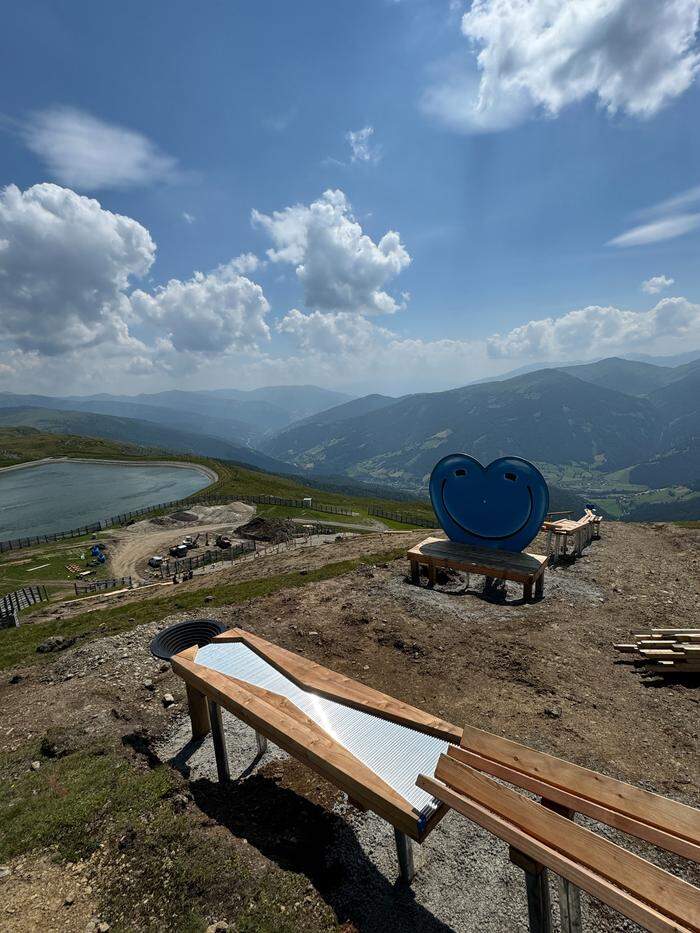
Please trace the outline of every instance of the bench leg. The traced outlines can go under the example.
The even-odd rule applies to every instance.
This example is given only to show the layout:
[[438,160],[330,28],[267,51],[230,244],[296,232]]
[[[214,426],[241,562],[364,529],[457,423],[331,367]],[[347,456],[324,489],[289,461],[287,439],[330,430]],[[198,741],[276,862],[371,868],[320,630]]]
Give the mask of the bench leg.
[[432,564],[428,564],[428,584],[430,588],[434,587],[436,580],[436,567]]
[[220,706],[211,700],[208,700],[209,717],[211,726],[218,777],[219,782],[228,782],[230,779],[230,773]]
[[410,562],[411,568],[411,580],[412,584],[419,586],[420,584],[420,566],[418,562],[413,560]]
[[545,574],[546,573],[542,572],[536,581],[535,586],[535,598],[539,599],[543,598],[544,592],[544,586]]
[[[561,929],[562,933],[582,933],[582,924],[580,900],[580,891],[572,882],[558,875],[558,887],[560,910]],[[574,820],[575,812],[569,808],[542,797],[541,802],[543,806],[568,819]]]
[[510,845],[509,855],[512,862],[523,870],[525,874],[526,887],[528,904],[529,926],[530,933],[552,933],[551,914],[551,907],[548,883],[548,873],[546,868]]
[[189,684],[186,684],[186,688],[189,712],[191,723],[193,739],[203,738],[211,731],[206,699],[204,695]]
[[259,756],[263,756],[267,749],[267,738],[259,732],[256,732],[256,739]]
[[415,874],[412,845],[411,839],[405,834],[395,827],[394,828],[395,840],[401,880],[406,884],[411,884]]
[[533,585],[531,581],[527,583],[523,584],[523,598],[525,602],[530,602],[533,597]]

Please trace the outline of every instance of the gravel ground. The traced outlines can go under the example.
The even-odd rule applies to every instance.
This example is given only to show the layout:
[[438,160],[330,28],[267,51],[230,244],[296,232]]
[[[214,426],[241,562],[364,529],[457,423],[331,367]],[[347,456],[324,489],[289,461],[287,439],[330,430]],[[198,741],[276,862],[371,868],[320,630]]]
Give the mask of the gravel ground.
[[[523,872],[509,861],[507,845],[489,833],[455,813],[449,813],[421,846],[413,845],[417,875],[409,889],[399,881],[394,836],[391,826],[373,813],[360,812],[347,803],[345,796],[333,794],[332,807],[325,817],[333,829],[323,837],[328,847],[320,856],[333,880],[322,892],[341,920],[348,920],[364,933],[404,933],[409,930],[424,933],[507,933],[527,930],[527,907]],[[196,789],[195,798],[203,796],[209,783],[218,781],[211,738],[192,746],[189,717],[181,714],[154,749],[158,757],[180,770]],[[254,731],[224,711],[223,718],[232,779],[237,787],[273,772],[278,775],[294,765],[288,755],[270,742],[263,757],[258,757]],[[641,928],[582,896],[584,928],[588,930],[635,931]],[[550,876],[554,929],[559,931],[556,876]],[[297,833],[295,811],[285,813],[290,833]],[[265,851],[266,843],[253,833],[249,840]],[[244,836],[250,832],[243,819],[238,830]],[[296,869],[305,870],[303,854]]]

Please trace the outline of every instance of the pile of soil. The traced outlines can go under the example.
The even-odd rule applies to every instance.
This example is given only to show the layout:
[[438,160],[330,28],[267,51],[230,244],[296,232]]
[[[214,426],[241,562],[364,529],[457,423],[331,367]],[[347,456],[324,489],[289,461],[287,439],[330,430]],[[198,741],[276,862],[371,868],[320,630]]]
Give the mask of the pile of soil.
[[300,527],[290,520],[278,519],[269,519],[262,516],[256,516],[250,521],[237,529],[236,534],[241,537],[276,544],[285,542],[300,534]]
[[170,514],[169,518],[177,522],[188,523],[196,522],[199,516],[192,512],[182,511],[178,511]]

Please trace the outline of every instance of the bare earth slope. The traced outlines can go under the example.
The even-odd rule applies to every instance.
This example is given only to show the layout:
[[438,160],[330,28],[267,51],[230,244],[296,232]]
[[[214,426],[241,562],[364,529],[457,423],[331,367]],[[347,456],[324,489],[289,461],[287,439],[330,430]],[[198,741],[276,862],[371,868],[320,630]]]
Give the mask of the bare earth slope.
[[[526,908],[522,875],[508,863],[507,847],[453,814],[430,836],[412,893],[397,888],[392,833],[374,816],[352,810],[333,788],[274,749],[225,793],[216,785],[211,742],[183,749],[190,737],[181,683],[146,654],[155,630],[187,615],[176,612],[162,620],[113,637],[97,639],[53,656],[47,664],[6,672],[0,685],[2,780],[23,788],[33,755],[42,763],[32,781],[58,781],[55,771],[76,757],[76,749],[107,745],[146,781],[161,761],[175,788],[116,828],[103,814],[92,815],[89,827],[99,848],[75,869],[63,859],[49,872],[44,848],[5,860],[12,872],[0,887],[0,929],[35,930],[38,917],[26,873],[46,879],[44,929],[85,930],[85,913],[121,929],[201,929],[225,916],[233,929],[381,931],[418,930],[433,933],[525,930]],[[256,633],[456,723],[473,724],[697,806],[698,682],[648,684],[612,650],[612,643],[653,625],[700,626],[700,532],[691,529],[609,523],[581,560],[548,573],[545,600],[525,606],[514,589],[505,605],[484,601],[477,577],[468,591],[458,580],[432,591],[407,584],[405,559],[357,570],[211,611],[211,615]],[[225,570],[231,579],[244,580],[319,566],[421,539],[419,534],[360,536],[309,550],[291,551]],[[253,735],[227,717],[233,774],[241,774],[254,758]],[[635,926],[585,897],[584,928],[603,931],[634,930]],[[610,837],[693,881],[689,864],[607,830]],[[73,754],[61,759],[42,757],[33,744],[59,726]],[[70,886],[76,889],[76,910],[62,902]],[[209,587],[213,581],[200,577],[179,587]],[[184,890],[197,922],[188,920],[180,891]],[[160,700],[169,691],[177,701],[166,709]]]

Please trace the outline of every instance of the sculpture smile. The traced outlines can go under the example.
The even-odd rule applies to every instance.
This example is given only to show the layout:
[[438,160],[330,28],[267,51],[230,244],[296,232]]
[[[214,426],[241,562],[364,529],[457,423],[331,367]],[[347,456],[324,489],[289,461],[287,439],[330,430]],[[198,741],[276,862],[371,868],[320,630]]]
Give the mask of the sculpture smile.
[[496,535],[492,536],[479,534],[464,525],[454,517],[447,505],[444,498],[444,490],[447,478],[442,480],[440,488],[443,508],[451,520],[460,528],[467,533],[483,540],[495,541],[508,539],[523,531],[530,521],[533,511],[534,506],[532,490],[528,484],[527,488],[530,502],[530,508],[527,517],[520,527],[504,535]]

